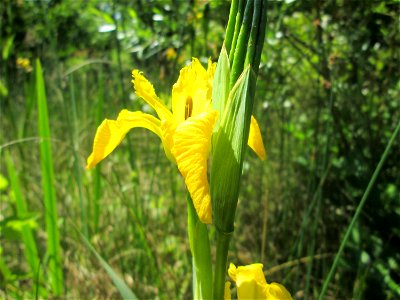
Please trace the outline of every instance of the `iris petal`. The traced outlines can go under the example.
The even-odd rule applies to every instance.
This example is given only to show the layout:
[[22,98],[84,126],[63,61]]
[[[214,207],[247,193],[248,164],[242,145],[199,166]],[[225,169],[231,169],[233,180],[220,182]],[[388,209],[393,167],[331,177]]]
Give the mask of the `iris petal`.
[[132,81],[135,91],[138,96],[142,98],[156,111],[158,115],[161,120],[168,119],[172,117],[171,113],[163,103],[161,103],[155,92],[153,85],[143,76],[141,72],[137,70],[132,70],[132,76],[133,80]]
[[142,127],[150,130],[155,133],[161,138],[162,136],[160,125],[160,121],[153,116],[143,113],[139,111],[133,112],[126,110],[122,110],[119,114],[117,120],[104,120],[98,128],[94,139],[93,150],[87,160],[87,169],[91,169],[111,153],[121,142],[127,133],[132,129],[136,127]]
[[292,299],[291,295],[290,294],[284,286],[278,283],[272,282],[272,283],[268,285],[268,287],[266,291],[267,297],[268,300],[288,300]]
[[195,116],[203,112],[208,111],[211,106],[211,92],[208,91],[212,88],[210,87],[208,73],[197,59],[193,58],[192,63],[181,70],[179,77],[172,90],[172,110],[175,121],[179,123],[185,121],[187,115],[186,110],[186,105],[189,98],[192,102],[192,107],[191,116]]
[[249,147],[254,151],[261,160],[265,160],[266,158],[266,154],[260,129],[258,124],[254,116],[251,116],[251,121],[249,134],[248,143]]
[[266,294],[265,290],[267,285],[262,269],[263,265],[261,264],[253,264],[245,266],[240,266],[237,268],[232,264],[231,264],[228,271],[229,276],[236,282],[238,299],[266,299]]
[[163,139],[163,146],[167,157],[171,162],[176,163],[175,157],[174,156],[171,151],[173,147],[174,141],[173,139],[177,125],[177,123],[173,120],[164,120],[162,121],[161,122],[161,130]]
[[207,159],[211,142],[211,135],[218,113],[217,111],[202,112],[198,116],[191,117],[177,126],[173,139],[174,144],[172,152],[175,157],[178,167],[185,180],[185,182],[191,196],[195,208],[200,220],[204,223],[211,224],[212,220],[211,201],[207,176]]
[[280,300],[288,300],[292,299],[290,294],[283,285],[276,283],[267,284],[263,271],[262,272],[263,265],[258,263],[249,265],[236,267],[235,265],[231,263],[229,268],[228,273],[232,280],[236,282],[238,299],[257,299]]

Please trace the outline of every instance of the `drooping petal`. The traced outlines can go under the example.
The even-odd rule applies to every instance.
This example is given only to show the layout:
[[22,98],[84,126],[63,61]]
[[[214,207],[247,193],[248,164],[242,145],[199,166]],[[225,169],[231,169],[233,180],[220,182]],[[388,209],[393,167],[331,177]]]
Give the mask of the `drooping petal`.
[[284,286],[278,283],[273,282],[270,284],[268,284],[268,286],[266,290],[267,299],[270,300],[288,300],[292,299],[291,295],[290,294]]
[[237,268],[232,264],[231,264],[228,271],[229,276],[236,282],[238,299],[266,299],[266,292],[267,284],[262,270],[263,266],[262,264],[253,264],[245,266],[240,266]]
[[130,129],[137,127],[142,127],[150,130],[155,133],[161,138],[162,136],[160,125],[160,120],[156,119],[154,116],[137,111],[138,112],[131,112],[125,109],[119,113],[117,120],[104,120],[98,128],[94,139],[93,150],[87,160],[87,169],[91,169],[112,152],[121,142]]
[[137,95],[145,100],[157,113],[160,119],[160,120],[172,118],[172,115],[171,113],[163,103],[161,103],[158,97],[155,92],[153,85],[145,78],[141,72],[137,70],[132,70],[132,79],[133,77],[132,83],[134,87],[135,91]]
[[266,154],[260,129],[258,123],[254,117],[255,116],[251,116],[251,120],[250,127],[248,142],[249,147],[254,151],[261,160],[265,160],[266,158]]
[[190,118],[177,126],[173,139],[174,144],[172,152],[175,157],[178,167],[185,180],[186,185],[193,201],[193,203],[200,220],[204,223],[211,224],[212,218],[211,201],[207,176],[207,161],[211,140],[212,131],[218,114],[217,111],[202,112],[198,115]]
[[201,64],[196,58],[193,58],[192,63],[181,70],[178,80],[174,85],[172,91],[172,110],[175,121],[178,123],[184,122],[187,118],[195,116],[203,112],[208,111],[211,105],[211,91],[209,94],[209,82],[207,72]]

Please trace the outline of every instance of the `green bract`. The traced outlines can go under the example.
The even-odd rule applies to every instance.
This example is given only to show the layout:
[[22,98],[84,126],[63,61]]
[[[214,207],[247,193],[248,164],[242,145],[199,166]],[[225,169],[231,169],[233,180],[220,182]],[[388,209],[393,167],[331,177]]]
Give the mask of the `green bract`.
[[233,224],[238,198],[243,161],[249,133],[250,120],[253,106],[254,88],[254,84],[256,79],[249,65],[243,72],[229,94],[228,98],[216,137],[216,141],[213,151],[213,163],[211,171],[211,191],[214,219],[217,229],[225,233],[229,233],[233,231]]

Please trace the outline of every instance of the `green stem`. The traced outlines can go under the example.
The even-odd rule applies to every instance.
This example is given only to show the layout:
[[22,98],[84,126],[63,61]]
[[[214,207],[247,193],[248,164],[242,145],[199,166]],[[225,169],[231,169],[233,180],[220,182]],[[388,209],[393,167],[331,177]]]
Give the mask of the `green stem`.
[[229,233],[220,232],[217,228],[216,232],[217,244],[216,262],[215,266],[214,279],[213,300],[220,300],[224,299],[224,291],[226,276],[226,272],[227,258],[229,247],[230,242],[233,232]]
[[188,218],[188,231],[190,246],[193,258],[192,262],[193,266],[193,294],[195,299],[212,299],[212,270],[210,246],[207,225],[202,223],[199,219],[194,207],[189,193],[187,198]]
[[318,299],[321,300],[323,299],[329,284],[334,274],[340,258],[345,247],[348,239],[357,220],[360,213],[378,176],[390,151],[397,136],[400,130],[400,120],[398,124],[393,133],[389,142],[371,178],[360,202],[350,223],[336,255],[334,261],[327,277],[324,282],[321,292]]

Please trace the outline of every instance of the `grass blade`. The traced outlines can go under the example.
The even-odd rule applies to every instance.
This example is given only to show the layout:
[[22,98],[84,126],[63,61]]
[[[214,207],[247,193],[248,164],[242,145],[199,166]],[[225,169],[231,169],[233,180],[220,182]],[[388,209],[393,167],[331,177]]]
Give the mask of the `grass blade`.
[[[101,194],[102,193],[101,178],[101,168],[97,167],[94,171],[93,201],[93,229],[94,233],[97,233],[99,228],[100,202]],[[100,124],[102,122],[103,118],[104,94],[104,84],[105,84],[102,71],[101,69],[98,74],[98,81],[99,83],[98,87],[98,91],[96,107],[96,124]]]
[[338,251],[335,257],[332,265],[327,277],[324,282],[321,292],[318,299],[321,300],[323,299],[329,284],[333,276],[337,266],[342,253],[346,245],[347,241],[358,218],[373,186],[378,176],[389,153],[400,130],[400,120],[396,128],[393,133],[379,162],[371,178],[360,202],[347,229],[344,237],[341,243]]
[[70,105],[71,119],[69,117],[67,118],[71,126],[68,126],[69,135],[71,140],[73,161],[74,169],[74,176],[77,187],[78,193],[81,220],[81,224],[83,232],[87,237],[89,233],[88,228],[86,202],[83,192],[82,175],[81,176],[82,167],[79,158],[79,143],[77,133],[77,127],[78,129],[77,120],[77,110],[75,98],[75,90],[74,85],[73,74],[69,75],[70,89],[70,97],[71,101]]
[[47,238],[47,251],[50,259],[49,264],[49,279],[52,290],[55,296],[61,296],[63,293],[63,280],[59,231],[57,225],[58,219],[56,201],[56,193],[54,185],[54,176],[50,136],[50,131],[48,117],[47,103],[41,65],[38,59],[36,61],[36,93],[38,109],[38,133],[41,138],[40,145],[41,170],[42,180],[42,186],[44,201]]
[[129,288],[125,283],[117,274],[112,268],[101,256],[95,249],[82,233],[80,233],[81,238],[90,251],[94,254],[102,266],[110,277],[123,298],[126,299],[132,300],[133,299],[138,299],[137,297]]

